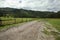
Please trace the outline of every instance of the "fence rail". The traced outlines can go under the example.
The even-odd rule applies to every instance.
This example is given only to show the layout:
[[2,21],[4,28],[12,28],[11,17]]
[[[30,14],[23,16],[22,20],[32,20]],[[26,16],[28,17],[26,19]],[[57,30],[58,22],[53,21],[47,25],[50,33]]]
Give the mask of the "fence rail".
[[0,19],[0,25],[7,25],[19,23],[31,21],[36,19],[34,18],[9,18],[11,19],[7,18],[4,18]]

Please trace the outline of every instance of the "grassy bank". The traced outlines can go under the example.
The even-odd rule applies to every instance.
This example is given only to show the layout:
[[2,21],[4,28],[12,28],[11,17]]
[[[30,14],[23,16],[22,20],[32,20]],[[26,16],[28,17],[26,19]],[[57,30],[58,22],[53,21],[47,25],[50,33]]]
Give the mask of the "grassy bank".
[[56,39],[56,40],[60,40],[60,35],[59,37],[60,33],[59,34],[60,30],[60,19],[56,18],[51,18],[49,19],[48,17],[47,19],[43,19],[46,21],[50,23],[51,24],[53,24],[51,25],[59,31],[59,32],[52,32],[52,33]]
[[53,27],[55,27],[59,32],[60,30],[60,18],[40,18],[41,21],[45,21],[50,23],[50,25],[51,23]]
[[0,30],[6,28],[11,27],[12,24],[13,26],[20,23],[32,21],[37,19],[35,18],[13,18],[9,17],[11,18],[5,17],[0,17],[0,21],[1,19],[0,24]]
[[59,32],[60,30],[60,19],[56,18],[57,19],[53,18],[48,19],[50,18],[46,19],[44,19],[53,25],[53,27],[55,27]]

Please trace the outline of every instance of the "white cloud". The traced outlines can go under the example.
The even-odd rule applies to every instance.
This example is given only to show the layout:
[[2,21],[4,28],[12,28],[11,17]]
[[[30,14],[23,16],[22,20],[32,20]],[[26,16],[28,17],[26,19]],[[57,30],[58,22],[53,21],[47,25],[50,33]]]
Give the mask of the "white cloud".
[[[34,10],[47,11],[60,11],[60,0],[4,0],[2,1],[0,0],[1,2],[0,3],[0,7],[8,7],[17,8],[21,8],[33,10]],[[21,3],[21,1],[22,1],[22,2]]]
[[21,3],[20,5],[19,0],[6,0],[0,3],[0,7],[9,7],[16,8],[20,8],[21,7]]

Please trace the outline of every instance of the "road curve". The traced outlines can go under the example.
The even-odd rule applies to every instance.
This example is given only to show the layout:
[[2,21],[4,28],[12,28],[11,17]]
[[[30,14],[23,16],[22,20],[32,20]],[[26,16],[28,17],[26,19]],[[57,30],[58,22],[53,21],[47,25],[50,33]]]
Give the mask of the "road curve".
[[44,28],[44,23],[42,22],[37,21],[33,21],[31,22],[30,22],[23,24],[18,27],[15,27],[11,28],[4,32],[0,33],[0,40],[53,40],[55,39],[51,36],[48,36],[46,35],[42,32]]

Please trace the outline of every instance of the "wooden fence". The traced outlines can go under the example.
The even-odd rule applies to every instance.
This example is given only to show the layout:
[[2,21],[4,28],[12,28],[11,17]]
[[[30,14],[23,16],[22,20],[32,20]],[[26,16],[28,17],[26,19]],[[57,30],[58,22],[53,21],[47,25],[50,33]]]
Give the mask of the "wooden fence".
[[1,20],[0,18],[0,27],[2,25],[6,25],[15,24],[19,23],[26,22],[34,20],[34,18],[12,18],[14,19],[5,20]]

